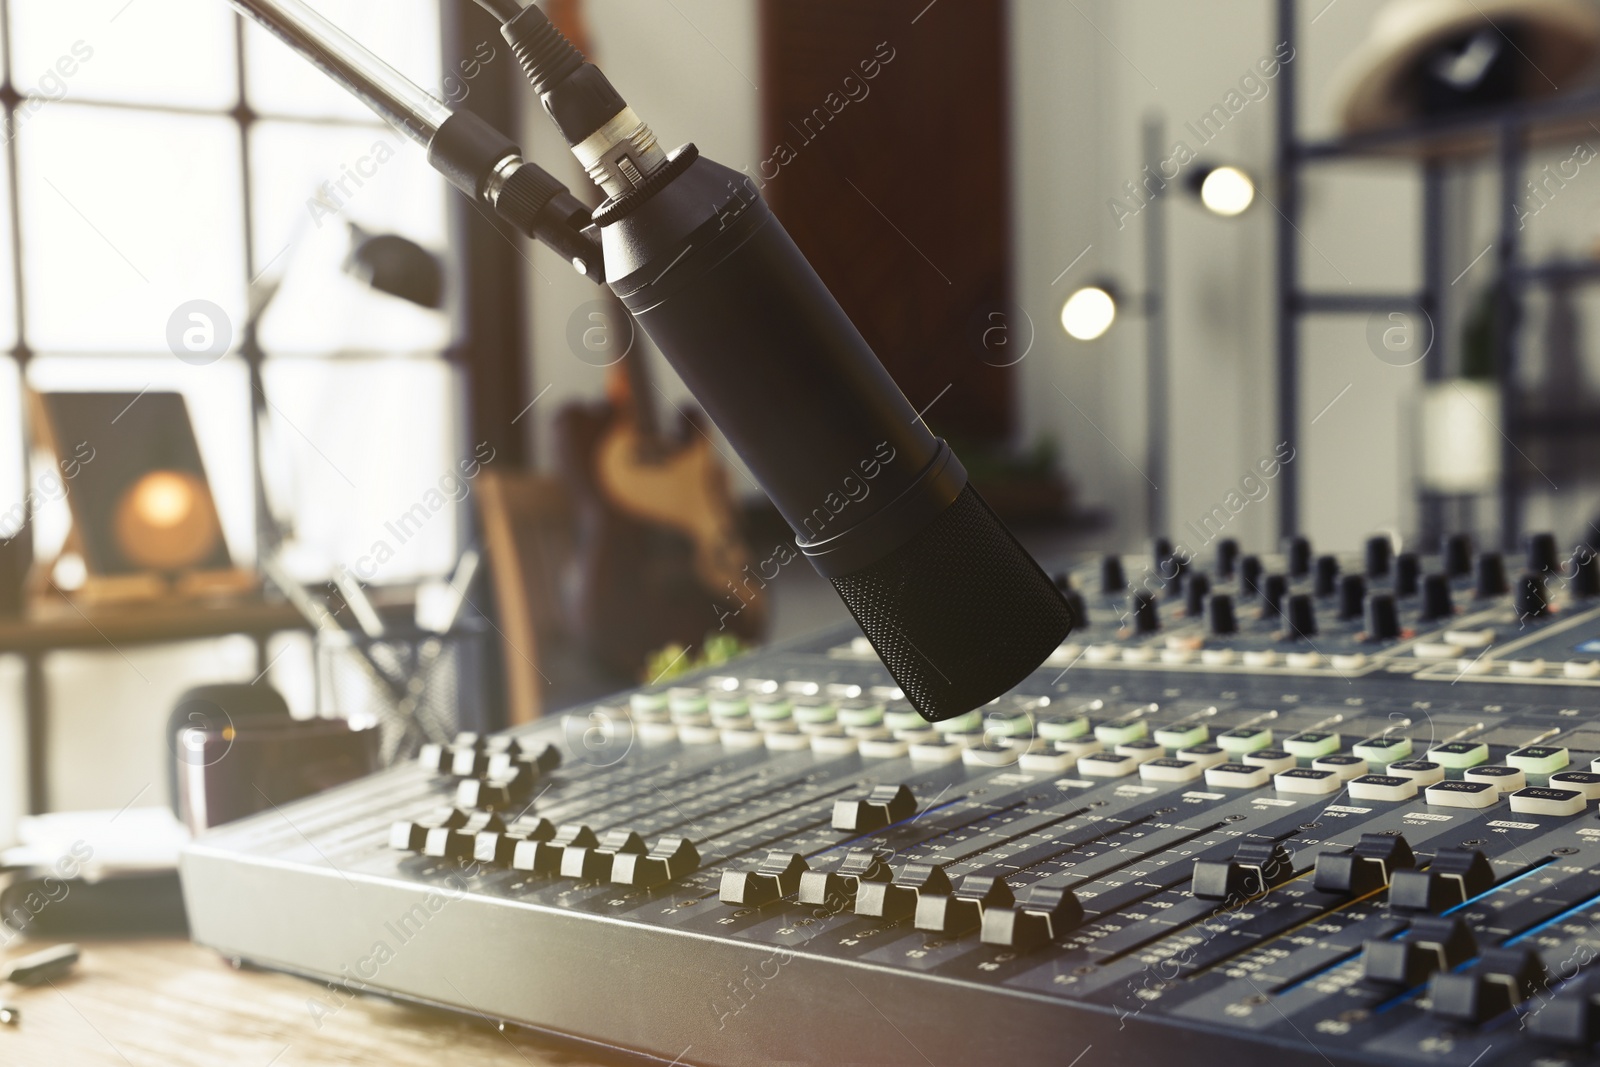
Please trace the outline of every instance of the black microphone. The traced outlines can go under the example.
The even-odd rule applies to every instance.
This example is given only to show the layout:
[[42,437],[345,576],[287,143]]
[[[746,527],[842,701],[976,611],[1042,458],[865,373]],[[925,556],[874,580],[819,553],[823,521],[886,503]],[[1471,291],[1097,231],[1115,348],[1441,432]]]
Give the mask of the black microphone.
[[513,13],[516,0],[479,0],[505,22],[501,31],[576,157],[609,198],[593,215],[602,237],[607,281],[750,468],[790,525],[805,556],[833,585],[914,707],[929,720],[945,719],[980,706],[1022,682],[1069,633],[1072,612],[1060,592],[974,490],[958,457],[928,429],[745,175],[699,156],[692,143],[668,155],[620,95],[534,5]]

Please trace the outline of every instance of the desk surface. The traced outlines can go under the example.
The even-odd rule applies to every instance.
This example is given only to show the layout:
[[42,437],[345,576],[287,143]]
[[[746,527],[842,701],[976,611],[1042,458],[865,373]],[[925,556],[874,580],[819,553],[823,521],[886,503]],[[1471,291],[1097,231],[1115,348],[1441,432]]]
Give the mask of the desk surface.
[[81,607],[66,600],[47,600],[30,605],[28,612],[19,618],[0,617],[0,652],[31,652],[70,648],[87,648],[183,640],[239,633],[270,633],[281,630],[305,628],[305,622],[289,603],[256,599],[210,601],[166,601],[134,605]]
[[[306,1005],[323,988],[307,980],[260,971],[236,971],[210,951],[178,939],[82,942],[82,959],[71,976],[31,990],[0,984],[0,1002],[16,1006],[22,1015],[18,1027],[0,1027],[0,1063],[30,1067],[344,1067],[435,1067],[446,1062],[477,1067],[598,1067],[603,1062],[524,1034],[503,1034],[487,1023],[368,997],[357,997],[336,1013],[316,1020]],[[0,960],[13,959],[46,945],[19,942],[0,952]]]

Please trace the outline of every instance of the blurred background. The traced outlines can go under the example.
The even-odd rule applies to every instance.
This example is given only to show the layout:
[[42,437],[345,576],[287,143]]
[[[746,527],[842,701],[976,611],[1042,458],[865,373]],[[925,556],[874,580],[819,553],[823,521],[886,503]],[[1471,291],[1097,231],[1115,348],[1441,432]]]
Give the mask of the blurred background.
[[[448,189],[413,144],[219,0],[5,0],[1,100],[9,132],[0,162],[0,815],[0,844],[15,843],[25,813],[181,807],[180,787],[255,715],[378,728],[349,766],[372,766],[460,728],[495,728],[846,618],[740,464],[665,363],[591,283]],[[815,0],[549,0],[548,13],[591,53],[669,147],[690,141],[757,184],[934,431],[956,443],[983,492],[1041,555],[1135,545],[1163,533],[1199,552],[1220,535],[1263,550],[1293,531],[1346,550],[1376,529],[1423,543],[1462,529],[1489,543],[1545,527],[1581,537],[1595,508],[1592,278],[1600,276],[1600,101],[1589,74],[1600,18],[1593,4],[1394,4],[1371,0]],[[316,0],[312,5],[437,96],[499,124],[591,206],[600,201],[531,97],[492,20],[467,0]],[[1453,103],[1398,81],[1420,20],[1451,37]],[[1517,21],[1548,7],[1560,42]],[[737,545],[733,568],[711,564],[717,541]]]

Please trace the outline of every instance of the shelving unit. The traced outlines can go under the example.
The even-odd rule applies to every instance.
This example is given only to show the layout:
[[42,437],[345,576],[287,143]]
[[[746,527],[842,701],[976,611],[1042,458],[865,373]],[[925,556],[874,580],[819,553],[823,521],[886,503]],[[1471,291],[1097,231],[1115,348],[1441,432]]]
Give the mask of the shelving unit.
[[[1275,331],[1277,346],[1277,418],[1281,440],[1299,439],[1300,323],[1305,316],[1421,311],[1438,327],[1447,280],[1444,262],[1444,178],[1450,166],[1479,165],[1491,158],[1499,180],[1497,234],[1492,246],[1495,368],[1503,403],[1499,513],[1500,538],[1511,549],[1520,538],[1524,499],[1533,472],[1524,447],[1537,438],[1600,433],[1600,406],[1577,406],[1559,411],[1534,409],[1515,391],[1526,291],[1535,286],[1600,282],[1600,261],[1525,262],[1516,207],[1530,147],[1581,131],[1594,136],[1589,120],[1600,116],[1600,88],[1570,93],[1543,100],[1376,133],[1323,140],[1300,140],[1297,127],[1297,71],[1293,62],[1283,66],[1278,85],[1275,167],[1278,195]],[[1299,267],[1303,170],[1314,165],[1360,158],[1422,168],[1422,283],[1416,292],[1324,293],[1302,289]],[[1279,495],[1279,529],[1284,536],[1299,532],[1299,470],[1286,468]],[[1298,45],[1298,0],[1277,0],[1278,40]],[[1442,533],[1443,498],[1422,495],[1422,532],[1426,538]],[[1443,381],[1447,370],[1444,354],[1436,343],[1422,360],[1424,379]]]

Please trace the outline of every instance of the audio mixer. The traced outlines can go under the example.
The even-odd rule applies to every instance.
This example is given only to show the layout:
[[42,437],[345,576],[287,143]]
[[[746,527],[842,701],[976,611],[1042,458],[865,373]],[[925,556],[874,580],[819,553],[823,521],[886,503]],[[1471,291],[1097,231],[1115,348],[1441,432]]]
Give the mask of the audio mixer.
[[1182,1053],[1186,1064],[1270,1054],[1333,1064],[1599,1064],[1600,801],[1600,562],[1586,546],[1568,554],[1543,535],[1511,558],[1457,537],[1421,557],[1379,537],[1353,555],[1316,555],[1304,538],[1257,557],[1226,540],[1203,562],[1158,541],[1152,556],[1091,559],[1057,577],[1078,620],[1066,644],[1016,690],[977,711],[931,724],[916,714],[862,638],[839,630],[505,733],[427,746],[407,765],[216,830],[189,847],[182,868],[194,938],[237,960],[309,976],[307,1010],[319,1019],[361,992],[407,999],[667,1063],[1074,1064]]

